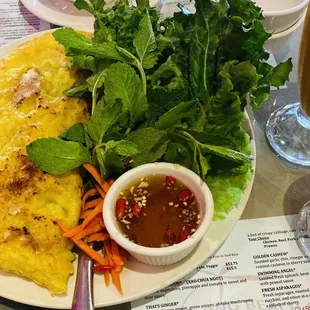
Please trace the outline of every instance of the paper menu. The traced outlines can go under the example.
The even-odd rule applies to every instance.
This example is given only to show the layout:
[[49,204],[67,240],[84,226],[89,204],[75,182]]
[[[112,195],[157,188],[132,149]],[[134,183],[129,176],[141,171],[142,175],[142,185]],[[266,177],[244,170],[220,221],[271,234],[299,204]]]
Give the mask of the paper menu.
[[154,309],[179,310],[210,309],[214,310],[259,309],[281,309],[310,310],[310,266],[308,258],[303,255],[298,247],[294,234],[294,216],[283,216],[271,218],[246,220],[239,221],[232,233],[219,251],[209,260],[185,278],[162,290],[152,295],[136,301],[132,302],[132,307],[136,310],[150,310]]
[[7,43],[11,41],[36,32],[45,30],[50,29],[50,25],[32,14],[23,6],[19,0],[0,0],[0,46]]

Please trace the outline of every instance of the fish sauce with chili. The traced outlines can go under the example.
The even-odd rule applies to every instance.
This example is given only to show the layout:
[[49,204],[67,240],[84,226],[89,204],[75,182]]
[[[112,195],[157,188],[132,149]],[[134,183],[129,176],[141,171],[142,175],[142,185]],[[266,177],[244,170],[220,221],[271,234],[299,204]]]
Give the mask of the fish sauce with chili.
[[138,180],[122,191],[116,203],[116,217],[118,220],[120,229],[127,238],[137,244],[148,247],[157,248],[170,246],[182,242],[191,236],[197,229],[201,221],[201,212],[196,198],[191,190],[181,182],[170,176],[160,175],[154,174]]

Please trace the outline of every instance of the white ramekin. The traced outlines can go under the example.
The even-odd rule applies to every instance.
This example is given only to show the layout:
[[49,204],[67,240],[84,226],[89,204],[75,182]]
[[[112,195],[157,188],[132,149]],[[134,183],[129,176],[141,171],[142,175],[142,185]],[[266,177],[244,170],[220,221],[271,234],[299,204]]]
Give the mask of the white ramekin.
[[291,27],[302,17],[309,2],[309,0],[255,0],[256,4],[263,9],[265,20],[262,21],[267,31],[274,34],[283,32]]
[[[183,259],[192,251],[206,233],[212,221],[214,209],[213,197],[208,187],[200,177],[192,171],[179,165],[168,163],[152,163],[139,166],[125,173],[114,182],[107,194],[104,201],[103,212],[103,216],[106,228],[112,239],[131,254],[136,259],[144,263],[154,265],[166,265],[175,263]],[[134,243],[124,237],[120,230],[115,214],[115,208],[116,202],[119,197],[119,193],[136,181],[143,177],[149,176],[153,174],[173,176],[191,190],[194,194],[198,202],[201,209],[201,224],[193,235],[181,243],[171,246],[163,248],[154,248],[141,246]]]
[[298,21],[297,23],[288,29],[282,32],[275,34],[274,34],[265,42],[264,47],[269,51],[273,53],[276,53],[298,30],[303,24],[305,19],[306,14],[304,14]]

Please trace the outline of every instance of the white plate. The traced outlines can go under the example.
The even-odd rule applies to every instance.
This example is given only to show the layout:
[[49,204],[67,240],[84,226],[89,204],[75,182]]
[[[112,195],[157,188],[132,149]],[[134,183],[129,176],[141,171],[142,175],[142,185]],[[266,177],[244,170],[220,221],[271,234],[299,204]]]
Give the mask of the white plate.
[[74,7],[73,2],[69,0],[20,0],[23,4],[31,13],[48,22],[57,25],[61,26],[72,27],[76,29],[88,31],[92,32],[94,19],[92,15],[84,10],[80,11]]
[[[191,255],[181,262],[170,266],[160,267],[145,265],[131,258],[122,272],[122,279],[124,295],[122,298],[112,285],[108,288],[105,287],[103,277],[96,275],[94,279],[94,287],[95,305],[98,307],[114,305],[138,299],[159,290],[180,279],[192,271],[201,264],[217,250],[227,238],[242,214],[247,202],[252,188],[254,177],[248,184],[241,201],[239,205],[231,211],[226,219],[222,221],[212,222],[209,230],[201,242]],[[31,282],[12,274],[0,273],[0,296],[22,303],[46,308],[61,309],[70,309],[75,280],[74,275],[70,278],[68,286],[68,294],[61,296],[51,296],[47,290]],[[14,50],[19,44],[51,31],[51,30],[34,34],[12,42],[0,48],[0,59],[4,58]],[[255,172],[255,163],[256,152],[254,139],[251,140],[253,159],[253,168]],[[247,124],[249,134],[253,137],[253,130],[249,121]]]

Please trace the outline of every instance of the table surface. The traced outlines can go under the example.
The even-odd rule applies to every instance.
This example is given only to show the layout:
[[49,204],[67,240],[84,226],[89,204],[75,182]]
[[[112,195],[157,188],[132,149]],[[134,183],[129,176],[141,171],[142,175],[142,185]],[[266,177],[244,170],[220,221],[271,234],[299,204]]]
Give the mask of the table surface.
[[[296,214],[302,206],[310,197],[310,170],[294,168],[285,163],[275,156],[266,143],[265,134],[265,124],[271,112],[281,106],[298,101],[297,76],[297,64],[298,48],[301,36],[301,29],[274,55],[277,63],[291,56],[294,64],[294,70],[291,75],[287,88],[272,91],[270,98],[263,106],[260,110],[253,111],[249,109],[249,114],[253,125],[255,136],[257,152],[257,166],[254,184],[251,195],[243,215],[241,219],[246,219],[286,215]],[[40,308],[28,306],[10,301],[0,297],[0,310],[20,310],[24,309],[33,310],[40,310]],[[127,310],[131,308],[129,303],[121,305],[107,308],[104,309],[123,310]]]

